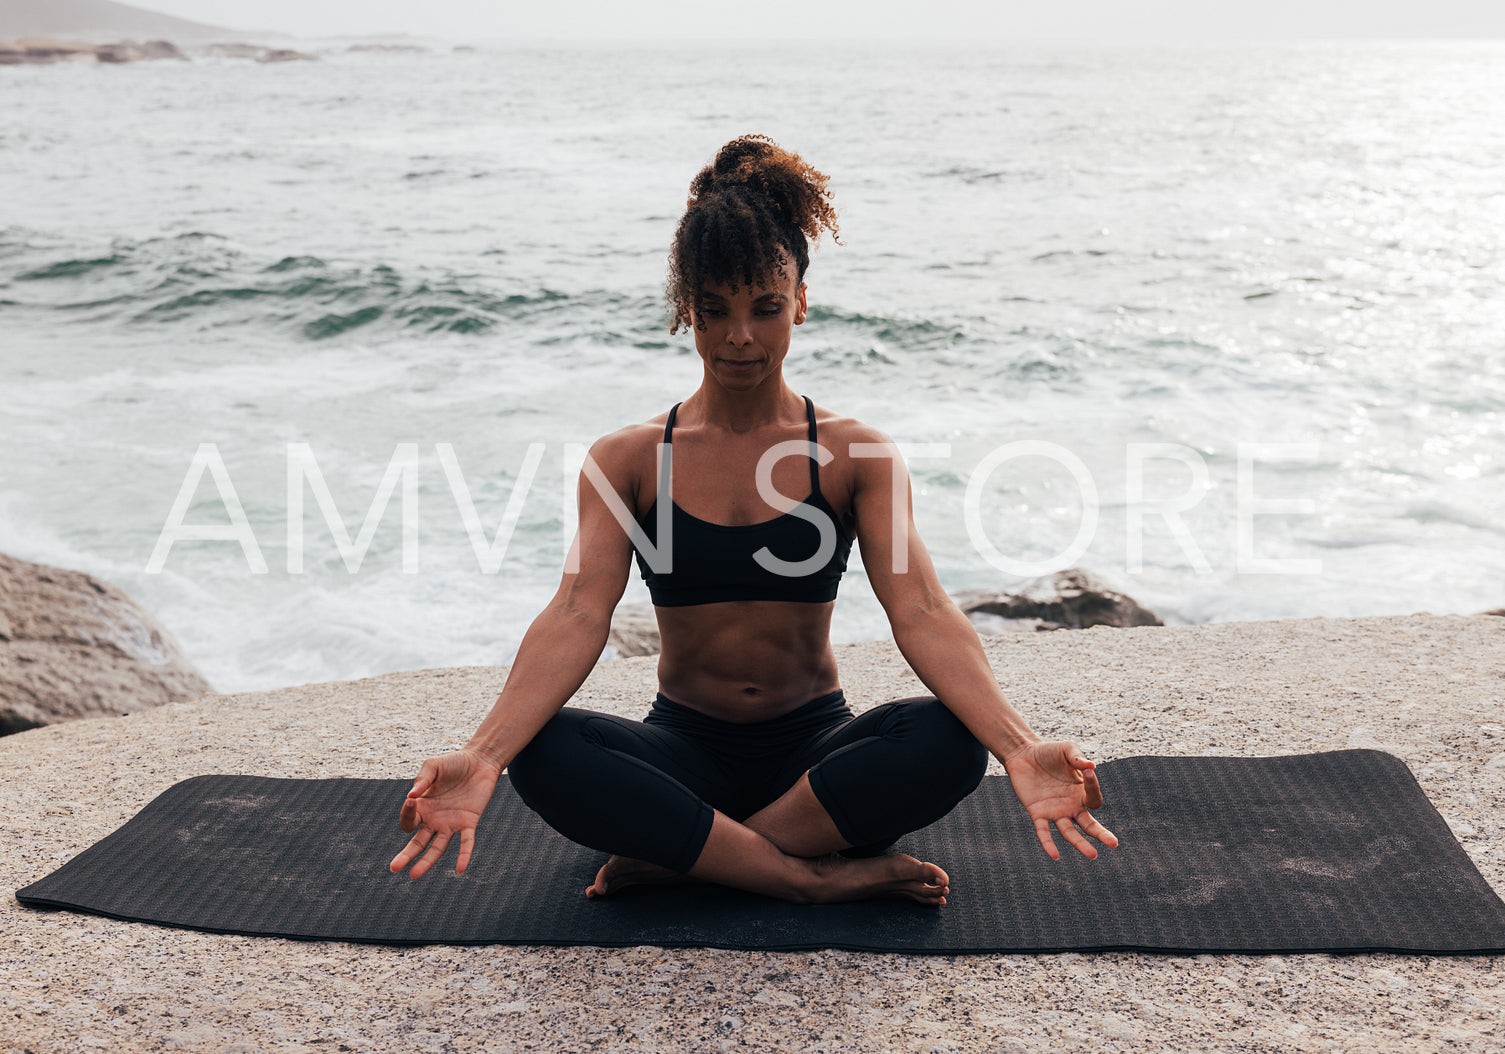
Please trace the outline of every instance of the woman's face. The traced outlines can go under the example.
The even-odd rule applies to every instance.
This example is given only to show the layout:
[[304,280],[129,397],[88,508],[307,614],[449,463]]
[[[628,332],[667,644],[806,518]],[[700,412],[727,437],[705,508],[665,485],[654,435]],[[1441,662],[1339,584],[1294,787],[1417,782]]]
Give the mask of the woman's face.
[[734,289],[718,283],[707,283],[703,288],[704,305],[699,313],[692,311],[696,346],[708,374],[731,390],[751,390],[779,371],[789,347],[793,326],[802,324],[806,315],[806,289],[787,253],[781,253],[782,277],[777,270],[751,287],[741,284]]

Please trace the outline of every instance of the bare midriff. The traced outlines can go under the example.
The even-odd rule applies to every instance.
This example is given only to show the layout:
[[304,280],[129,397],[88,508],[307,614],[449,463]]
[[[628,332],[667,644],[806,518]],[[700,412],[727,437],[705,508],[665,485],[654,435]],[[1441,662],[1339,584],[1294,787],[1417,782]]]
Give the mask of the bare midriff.
[[834,602],[816,603],[781,601],[731,601],[690,606],[655,608],[660,630],[659,690],[666,698],[725,722],[746,723],[771,720],[839,687],[836,660],[828,637]]

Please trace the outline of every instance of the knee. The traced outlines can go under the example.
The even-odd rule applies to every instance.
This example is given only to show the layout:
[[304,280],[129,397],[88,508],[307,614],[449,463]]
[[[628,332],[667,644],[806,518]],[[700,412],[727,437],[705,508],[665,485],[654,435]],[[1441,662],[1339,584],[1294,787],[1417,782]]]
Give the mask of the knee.
[[983,778],[989,761],[989,752],[959,718],[938,699],[931,698],[917,704],[917,715],[923,727],[926,753],[932,760],[939,774],[952,788],[958,800],[974,791]]
[[566,707],[557,712],[513,758],[507,768],[513,789],[524,802],[537,811],[535,802],[547,795],[552,785],[577,767],[582,724],[586,712]]

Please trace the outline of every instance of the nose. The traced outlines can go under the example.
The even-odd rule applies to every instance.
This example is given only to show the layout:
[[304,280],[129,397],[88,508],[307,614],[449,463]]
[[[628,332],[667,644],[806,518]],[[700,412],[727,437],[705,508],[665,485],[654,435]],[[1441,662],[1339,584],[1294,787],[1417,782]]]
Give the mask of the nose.
[[735,347],[744,347],[752,343],[753,339],[750,324],[747,319],[733,319],[728,327],[727,336],[727,343]]

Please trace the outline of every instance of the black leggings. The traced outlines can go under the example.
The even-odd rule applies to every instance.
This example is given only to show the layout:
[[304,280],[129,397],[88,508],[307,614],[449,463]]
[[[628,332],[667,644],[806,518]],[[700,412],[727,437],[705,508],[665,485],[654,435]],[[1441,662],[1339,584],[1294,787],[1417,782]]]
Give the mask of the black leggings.
[[557,831],[573,841],[604,852],[645,860],[684,873],[692,868],[709,837],[715,809],[740,822],[782,795],[808,768],[811,787],[855,857],[879,854],[903,835],[940,819],[979,785],[989,754],[960,720],[933,696],[892,700],[854,717],[839,688],[773,720],[753,723],[724,722],[658,695],[642,722],[574,707],[563,707],[513,760],[508,769],[517,795]]

